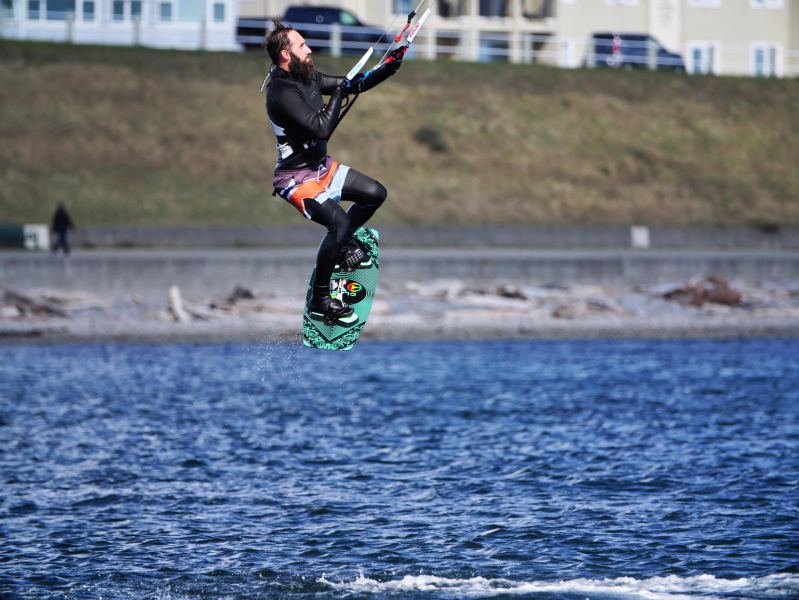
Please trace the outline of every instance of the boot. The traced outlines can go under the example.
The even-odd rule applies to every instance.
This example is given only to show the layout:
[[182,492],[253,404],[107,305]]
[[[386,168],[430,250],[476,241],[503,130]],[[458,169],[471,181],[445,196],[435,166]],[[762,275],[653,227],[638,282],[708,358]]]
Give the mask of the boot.
[[371,257],[367,254],[358,241],[354,237],[341,246],[337,260],[337,264],[338,270],[351,271],[358,269],[370,267],[372,264]]
[[312,319],[324,321],[328,325],[339,324],[344,326],[351,325],[357,322],[358,318],[353,309],[339,300],[331,297],[329,292],[322,296],[314,295],[309,305],[309,313]]

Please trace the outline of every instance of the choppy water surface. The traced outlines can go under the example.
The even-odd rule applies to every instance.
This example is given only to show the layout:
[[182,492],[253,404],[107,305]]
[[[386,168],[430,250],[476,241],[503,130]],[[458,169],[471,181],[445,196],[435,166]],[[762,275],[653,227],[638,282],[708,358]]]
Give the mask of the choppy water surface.
[[559,599],[798,598],[799,587],[799,343],[793,340],[710,342],[360,343],[352,353],[325,353],[288,345],[170,345],[0,346],[0,596],[92,598],[432,598],[513,597]]

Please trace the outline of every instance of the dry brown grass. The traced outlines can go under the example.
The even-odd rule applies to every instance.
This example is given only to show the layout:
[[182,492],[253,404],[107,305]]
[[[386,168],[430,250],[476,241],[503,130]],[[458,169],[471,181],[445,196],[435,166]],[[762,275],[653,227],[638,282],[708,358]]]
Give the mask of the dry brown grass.
[[[397,78],[362,97],[331,142],[331,151],[340,160],[383,181],[391,197],[380,213],[380,222],[468,223],[693,224],[799,223],[799,82],[598,71],[570,71],[524,66],[415,62],[404,66]],[[297,222],[298,214],[270,193],[275,142],[266,121],[259,88],[265,61],[254,55],[166,52],[125,48],[101,48],[3,42],[0,46],[1,161],[0,222],[43,222],[59,199],[67,201],[79,223],[238,224]],[[320,69],[343,73],[350,60],[318,59]]]

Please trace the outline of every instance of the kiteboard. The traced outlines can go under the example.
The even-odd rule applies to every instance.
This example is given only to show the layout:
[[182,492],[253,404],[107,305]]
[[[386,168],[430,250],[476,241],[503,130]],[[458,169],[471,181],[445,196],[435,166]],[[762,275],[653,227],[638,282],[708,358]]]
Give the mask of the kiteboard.
[[369,266],[348,271],[341,269],[337,264],[331,279],[331,296],[352,307],[357,318],[348,323],[337,321],[331,324],[311,317],[309,310],[315,271],[311,274],[305,305],[303,321],[303,342],[305,346],[321,349],[346,351],[351,349],[360,336],[370,312],[377,286],[380,254],[379,249],[379,235],[377,230],[361,227],[353,234],[372,261]]

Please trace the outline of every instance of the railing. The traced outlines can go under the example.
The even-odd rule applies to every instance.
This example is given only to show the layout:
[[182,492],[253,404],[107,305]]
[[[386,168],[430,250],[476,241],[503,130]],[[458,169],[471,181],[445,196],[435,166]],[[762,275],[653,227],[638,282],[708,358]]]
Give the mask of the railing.
[[[615,49],[611,38],[579,38],[521,31],[498,32],[447,28],[445,21],[439,21],[439,29],[422,31],[409,56],[430,59],[453,58],[459,60],[485,62],[499,61],[525,64],[540,63],[570,68],[574,67],[690,71],[694,73],[723,73],[703,65],[695,65],[692,57],[666,51],[654,39],[634,40],[624,39]],[[376,28],[297,23],[292,25],[301,31],[314,51],[335,56],[362,54],[383,31]],[[727,45],[723,50],[723,63],[726,73],[741,74],[753,74],[751,47]],[[261,19],[240,19],[236,42],[251,47],[260,47],[269,22]],[[780,54],[780,65],[767,65],[765,76],[799,76],[799,50],[786,50]],[[385,39],[374,49],[382,55],[388,44]]]
[[[431,33],[422,31],[409,57],[415,53],[429,59],[448,57],[482,62],[501,61],[524,63],[544,62],[568,67],[579,66],[573,58],[564,54],[564,47],[575,48],[579,46],[579,40],[571,38],[560,38],[553,35],[522,32],[483,32],[467,30],[438,29]],[[376,28],[302,23],[287,23],[298,30],[305,38],[312,50],[337,57],[349,54],[361,54],[381,36],[382,30]],[[682,64],[681,58],[659,57],[651,44],[643,44],[640,52],[625,58],[622,62],[629,65],[656,68],[679,68]],[[260,47],[270,23],[262,19],[240,19],[238,23],[236,42],[249,47]],[[610,62],[600,63],[587,56],[583,62],[584,66],[617,66]],[[375,50],[381,53],[388,47],[391,35],[386,35]]]

